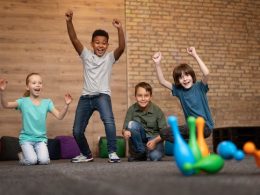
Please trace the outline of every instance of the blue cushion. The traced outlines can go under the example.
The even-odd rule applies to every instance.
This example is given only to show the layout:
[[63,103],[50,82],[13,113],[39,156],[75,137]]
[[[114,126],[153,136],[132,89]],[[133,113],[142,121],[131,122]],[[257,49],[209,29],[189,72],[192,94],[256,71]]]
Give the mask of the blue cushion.
[[173,143],[169,142],[170,141],[165,141],[165,155],[169,156],[173,156]]

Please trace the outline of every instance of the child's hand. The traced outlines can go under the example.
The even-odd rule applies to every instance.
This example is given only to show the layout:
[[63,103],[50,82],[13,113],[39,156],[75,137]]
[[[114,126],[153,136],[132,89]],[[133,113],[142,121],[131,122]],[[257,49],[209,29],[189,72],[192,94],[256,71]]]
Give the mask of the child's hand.
[[121,28],[122,26],[121,22],[117,19],[113,19],[113,23],[112,21],[113,26],[117,28]]
[[187,53],[194,57],[196,56],[194,55],[197,55],[195,48],[196,47],[190,47],[188,48],[187,49]]
[[72,21],[73,13],[73,11],[69,9],[65,14],[66,20],[67,21]]
[[162,57],[161,52],[156,52],[153,56],[152,58],[153,60],[156,64],[160,64]]
[[5,79],[1,79],[0,77],[0,91],[4,91],[6,88],[8,81]]
[[125,130],[123,134],[123,135],[125,139],[129,139],[131,136],[131,132],[127,130]]
[[148,141],[146,145],[149,151],[150,150],[154,150],[156,146],[156,144],[154,140],[149,140],[151,141]]
[[69,105],[72,101],[73,99],[70,94],[66,93],[68,94],[65,94],[65,97],[64,97],[66,105]]

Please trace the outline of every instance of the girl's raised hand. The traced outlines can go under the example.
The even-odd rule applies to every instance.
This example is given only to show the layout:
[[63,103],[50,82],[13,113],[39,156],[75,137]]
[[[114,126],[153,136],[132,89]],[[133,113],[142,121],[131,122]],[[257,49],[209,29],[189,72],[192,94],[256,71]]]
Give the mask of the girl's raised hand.
[[0,78],[0,91],[4,91],[6,88],[8,81],[5,79]]
[[72,101],[73,99],[69,93],[65,94],[64,100],[65,98],[65,102],[68,106]]
[[153,56],[152,58],[153,60],[156,64],[160,64],[162,57],[161,52],[156,52]]

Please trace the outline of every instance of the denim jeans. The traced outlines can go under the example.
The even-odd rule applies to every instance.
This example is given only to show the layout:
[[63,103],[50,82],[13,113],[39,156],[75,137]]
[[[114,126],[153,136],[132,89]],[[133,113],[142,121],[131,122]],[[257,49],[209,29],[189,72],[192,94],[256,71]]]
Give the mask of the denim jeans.
[[[164,129],[163,128],[160,132],[160,135],[162,139],[170,142],[173,143],[174,139],[173,134],[171,128],[172,127],[168,127]],[[182,126],[178,126],[180,134],[181,134],[184,139],[188,142],[189,138],[189,129],[187,125],[180,125]],[[210,136],[212,131],[207,125],[205,125],[204,130],[204,138],[206,138]]]
[[157,143],[156,148],[153,150],[147,150],[146,146],[147,142],[153,139],[154,139],[155,136],[151,136],[147,134],[141,124],[135,121],[131,121],[128,123],[127,130],[129,130],[131,132],[131,136],[130,138],[133,145],[134,152],[139,153],[143,153],[147,151],[148,158],[152,161],[157,161],[161,160],[164,155],[164,147],[163,142]]
[[47,146],[48,145],[44,142],[31,142],[27,141],[23,143],[22,142],[21,146],[23,157],[24,158],[20,160],[20,163],[23,165],[32,165],[39,164],[43,165],[51,163],[50,162],[49,154]]
[[100,114],[101,119],[105,127],[105,131],[107,139],[108,151],[108,153],[116,152],[117,148],[116,147],[116,130],[112,108],[111,99],[109,95],[100,93],[102,94],[92,95],[84,95],[80,97],[77,107],[76,112],[73,128],[73,135],[77,143],[82,154],[86,156],[90,155],[91,153],[87,140],[84,133],[89,121],[90,117],[92,116],[93,112],[97,110]]

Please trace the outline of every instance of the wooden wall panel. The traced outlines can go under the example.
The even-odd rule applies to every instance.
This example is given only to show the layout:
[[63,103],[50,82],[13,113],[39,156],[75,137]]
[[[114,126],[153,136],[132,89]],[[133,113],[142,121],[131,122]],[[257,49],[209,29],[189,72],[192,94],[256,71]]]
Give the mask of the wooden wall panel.
[[[57,108],[62,108],[63,104],[63,96],[66,92],[70,92],[74,99],[69,109],[68,115],[61,121],[56,120],[53,116],[49,115],[47,120],[48,134],[50,138],[60,135],[71,135],[75,112],[77,104],[82,88],[82,66],[81,61],[68,38],[64,14],[66,10],[70,8],[74,11],[74,25],[79,38],[85,46],[91,49],[90,42],[92,33],[95,29],[100,28],[107,30],[110,36],[110,41],[109,51],[115,49],[118,43],[117,30],[112,25],[113,18],[119,18],[125,27],[124,0],[115,0],[111,1],[101,0],[89,1],[77,0],[73,1],[65,0],[36,0],[32,1],[20,0],[0,0],[0,76],[8,79],[9,83],[6,93],[8,100],[15,100],[23,95],[25,87],[25,79],[28,73],[33,72],[38,72],[42,75],[44,84],[44,90],[42,95],[53,100]],[[117,134],[120,135],[125,112],[127,108],[126,57],[124,53],[119,61],[115,65],[113,69],[111,85],[112,89],[112,100],[117,130]],[[0,107],[0,136],[6,135],[15,136],[19,135],[21,124],[19,112],[14,110],[5,110]],[[99,113],[94,113],[87,128],[86,134],[89,138],[89,142],[93,151],[97,151],[97,144],[98,136],[105,135],[103,124],[99,117]]]

